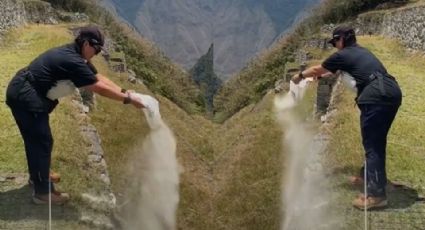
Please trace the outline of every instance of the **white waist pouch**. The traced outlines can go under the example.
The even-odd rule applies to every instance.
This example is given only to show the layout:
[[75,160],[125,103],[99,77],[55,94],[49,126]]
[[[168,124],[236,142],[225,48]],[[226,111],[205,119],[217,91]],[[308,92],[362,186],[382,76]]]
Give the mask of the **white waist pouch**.
[[348,73],[344,71],[339,71],[339,76],[340,74],[343,83],[347,88],[354,92],[357,92],[356,82],[354,78]]
[[47,98],[54,100],[73,94],[76,89],[75,85],[69,80],[61,80],[57,82],[56,85],[51,88],[47,93]]

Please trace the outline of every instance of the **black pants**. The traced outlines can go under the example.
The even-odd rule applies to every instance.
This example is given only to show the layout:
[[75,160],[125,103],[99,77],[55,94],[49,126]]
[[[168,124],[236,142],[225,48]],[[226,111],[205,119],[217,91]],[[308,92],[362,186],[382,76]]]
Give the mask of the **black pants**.
[[[47,112],[43,113],[27,111],[20,108],[10,108],[21,133],[24,143],[30,178],[34,183],[34,188],[35,194],[47,194],[49,191],[49,176],[51,155],[53,144],[53,140],[49,124],[49,115]],[[51,184],[51,188],[53,192],[53,184]]]
[[[367,179],[367,192],[369,196],[381,197],[386,196],[385,188],[387,183],[386,170],[386,155],[387,135],[400,105],[388,105],[366,104],[360,104],[359,107],[361,111],[360,121],[363,146],[365,151],[367,171],[366,173]],[[361,176],[363,177],[364,170]]]

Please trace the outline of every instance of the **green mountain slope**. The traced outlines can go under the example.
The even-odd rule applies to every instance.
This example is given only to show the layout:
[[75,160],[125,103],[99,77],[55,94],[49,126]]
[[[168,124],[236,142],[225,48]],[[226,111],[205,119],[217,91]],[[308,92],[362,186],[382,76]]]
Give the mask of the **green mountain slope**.
[[222,81],[219,79],[214,71],[214,44],[211,44],[210,48],[209,48],[207,53],[200,57],[200,58],[190,71],[191,77],[200,88],[204,98],[205,108],[207,113],[212,114],[213,108],[213,100],[214,96],[222,84]]
[[113,8],[119,16],[135,27],[144,37],[154,42],[174,61],[189,69],[195,64],[198,58],[206,52],[210,44],[214,41],[216,49],[214,60],[216,64],[215,71],[222,80],[226,80],[241,69],[244,65],[260,51],[272,43],[302,15],[304,10],[319,2],[318,0],[264,0],[260,1],[242,0],[223,1],[215,0],[186,0],[182,1],[176,0],[105,0],[101,2],[108,4]]

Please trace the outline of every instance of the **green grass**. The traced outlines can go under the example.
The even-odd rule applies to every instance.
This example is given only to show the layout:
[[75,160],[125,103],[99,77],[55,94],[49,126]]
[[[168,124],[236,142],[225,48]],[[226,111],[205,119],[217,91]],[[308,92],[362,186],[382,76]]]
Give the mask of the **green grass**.
[[280,201],[282,165],[281,144],[280,146],[282,132],[278,125],[276,125],[272,108],[273,94],[269,94],[258,105],[246,107],[227,121],[220,130],[223,136],[217,137],[216,143],[217,151],[215,171],[216,187],[217,192],[214,197],[214,214],[216,218],[212,227],[207,229],[278,229],[280,222]]

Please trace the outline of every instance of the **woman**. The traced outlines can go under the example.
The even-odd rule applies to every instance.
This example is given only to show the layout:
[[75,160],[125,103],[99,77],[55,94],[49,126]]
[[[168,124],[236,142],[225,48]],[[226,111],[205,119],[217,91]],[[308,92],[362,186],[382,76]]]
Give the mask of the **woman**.
[[51,194],[51,200],[53,204],[62,204],[69,199],[69,194],[58,192],[54,187],[49,177],[51,156],[53,141],[49,123],[49,115],[54,109],[58,103],[58,98],[74,93],[75,88],[83,87],[102,96],[128,104],[131,104],[138,108],[145,107],[138,97],[132,98],[131,94],[127,92],[105,77],[98,73],[96,69],[90,62],[91,58],[100,53],[104,44],[104,36],[97,27],[85,27],[80,29],[79,33],[74,42],[66,45],[48,50],[35,59],[26,67],[18,72],[8,85],[6,96],[6,103],[10,108],[23,138],[30,177],[34,189],[33,200],[36,204],[47,204],[49,199],[49,187]]
[[[296,84],[304,78],[320,76],[330,72],[335,73],[339,70],[350,74],[356,82],[357,93],[356,102],[361,112],[360,119],[362,142],[365,151],[366,159],[366,174],[367,194],[362,194],[353,201],[353,205],[360,209],[364,209],[381,208],[387,206],[386,189],[387,180],[385,167],[387,135],[401,103],[402,99],[402,94],[397,82],[387,71],[381,62],[371,52],[357,44],[354,28],[346,26],[340,26],[333,31],[332,38],[329,42],[339,50],[324,61],[321,65],[313,66],[293,76],[292,81]],[[358,183],[363,183],[364,179],[364,166],[359,176],[353,177],[353,182]]]

